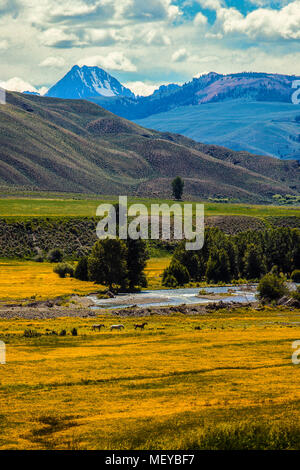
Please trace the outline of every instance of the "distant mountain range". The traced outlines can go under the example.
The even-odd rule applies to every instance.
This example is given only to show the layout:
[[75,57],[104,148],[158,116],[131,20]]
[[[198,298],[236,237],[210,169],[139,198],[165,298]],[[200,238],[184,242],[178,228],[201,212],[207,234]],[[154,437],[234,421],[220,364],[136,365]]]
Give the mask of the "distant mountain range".
[[248,102],[267,102],[292,103],[292,96],[295,91],[292,87],[293,82],[300,79],[300,77],[261,73],[243,73],[227,75],[223,75],[211,72],[181,86],[171,85],[161,87],[150,96],[131,99],[116,97],[108,101],[106,100],[102,101],[101,97],[97,97],[93,100],[101,105],[105,104],[107,109],[121,116],[131,120],[142,119],[152,115],[172,110],[178,107],[189,106],[194,106],[211,103],[221,103],[229,100],[242,99]]
[[107,97],[112,97],[119,96],[131,98],[135,99],[135,95],[127,88],[123,86],[120,82],[105,71],[98,67],[90,67],[86,66],[80,67],[76,65],[60,80],[52,87],[48,91],[45,96],[72,99],[87,99],[100,96]]
[[282,161],[268,157],[252,155],[246,152],[235,152],[225,148],[201,144],[180,135],[149,130],[115,115],[89,101],[82,100],[60,99],[8,92],[6,105],[0,106],[0,186],[27,189],[106,194],[123,194],[152,197],[171,197],[171,181],[178,174],[185,179],[185,199],[229,198],[236,201],[254,203],[273,202],[273,195],[300,195],[300,164],[295,161]]
[[119,116],[157,130],[179,133],[204,143],[222,145],[237,150],[246,150],[250,152],[286,159],[300,159],[300,105],[292,105],[292,96],[295,91],[293,84],[300,77],[265,73],[243,73],[224,75],[211,72],[181,86],[175,84],[163,85],[150,96],[144,97],[136,96],[116,79],[98,67],[75,66],[55,85],[51,87],[46,96],[53,97],[78,99],[85,98],[101,106]]

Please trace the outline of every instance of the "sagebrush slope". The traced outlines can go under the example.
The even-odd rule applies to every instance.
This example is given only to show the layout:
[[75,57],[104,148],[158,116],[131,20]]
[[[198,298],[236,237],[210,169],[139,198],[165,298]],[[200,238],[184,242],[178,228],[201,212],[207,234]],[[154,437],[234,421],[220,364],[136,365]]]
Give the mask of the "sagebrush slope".
[[266,157],[255,157],[250,165],[247,157],[232,161],[228,154],[234,158],[235,152],[220,148],[215,154],[210,149],[182,136],[145,129],[131,122],[114,115],[95,104],[79,100],[65,100],[12,93],[7,93],[7,104],[0,107],[0,184],[35,189],[108,194],[124,194],[154,196],[170,196],[170,180],[179,174],[186,180],[185,197],[230,197],[238,200],[250,202],[270,201],[274,194],[299,194],[300,189],[299,176],[299,165],[293,161],[283,162]]

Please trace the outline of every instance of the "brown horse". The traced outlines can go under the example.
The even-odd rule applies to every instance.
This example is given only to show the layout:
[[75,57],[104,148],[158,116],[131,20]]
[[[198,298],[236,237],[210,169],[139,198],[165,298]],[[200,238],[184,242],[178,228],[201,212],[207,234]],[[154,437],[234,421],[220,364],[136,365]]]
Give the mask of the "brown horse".
[[97,331],[95,330],[101,331],[102,326],[104,329],[105,327],[105,325],[103,324],[96,324],[92,325],[92,330],[95,331]]
[[141,328],[139,329],[144,330],[144,327],[149,324],[146,322],[145,323],[139,324],[135,324],[134,327],[136,329]]

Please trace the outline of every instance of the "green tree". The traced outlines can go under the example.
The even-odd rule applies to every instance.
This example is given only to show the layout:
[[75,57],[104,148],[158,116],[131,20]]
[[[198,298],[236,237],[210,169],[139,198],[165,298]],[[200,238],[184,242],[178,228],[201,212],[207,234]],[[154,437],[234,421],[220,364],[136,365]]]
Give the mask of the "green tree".
[[187,268],[177,261],[173,259],[169,267],[164,270],[162,284],[169,287],[169,285],[171,279],[173,284],[175,279],[177,284],[181,286],[182,286],[190,281],[190,277]]
[[253,244],[248,244],[246,250],[243,261],[244,263],[244,273],[247,279],[259,279],[262,275],[266,273],[266,267],[263,254],[257,246]]
[[146,262],[149,257],[147,251],[147,247],[145,241],[140,239],[135,240],[127,239],[127,264],[129,285],[129,289],[132,290],[136,287],[147,287],[147,281],[146,276],[144,270],[146,266]]
[[128,284],[127,253],[128,251],[125,242],[118,238],[114,239],[107,238],[103,240],[99,240],[96,242],[88,259],[88,271],[89,279],[98,283],[108,286],[110,290],[113,290],[113,286],[117,286],[119,288],[126,288]]
[[292,232],[292,270],[300,270],[300,230],[295,228]]
[[224,249],[216,249],[212,251],[208,261],[205,275],[208,282],[228,282],[231,280],[230,263],[229,257]]
[[87,281],[89,280],[88,273],[88,257],[83,257],[79,259],[79,260],[74,273],[74,277],[82,281]]
[[292,281],[296,283],[300,283],[300,270],[298,269],[299,270],[294,270],[291,275],[291,277]]
[[[147,245],[145,241],[141,239],[133,240],[128,238],[126,242],[127,250],[127,264],[129,289],[133,291],[135,287],[147,287],[147,279],[144,270],[146,266],[146,262],[149,257],[147,249]],[[114,204],[114,208],[116,216],[116,232],[119,237],[119,229],[120,231],[119,223],[120,207],[119,203]]]
[[174,252],[173,259],[177,261],[182,265],[186,267],[189,273],[191,279],[197,281],[201,280],[203,274],[203,258],[200,251],[190,251],[185,249],[185,240],[184,242],[179,243]]
[[172,189],[173,197],[177,200],[181,200],[183,192],[184,186],[184,182],[181,177],[177,176],[172,182]]

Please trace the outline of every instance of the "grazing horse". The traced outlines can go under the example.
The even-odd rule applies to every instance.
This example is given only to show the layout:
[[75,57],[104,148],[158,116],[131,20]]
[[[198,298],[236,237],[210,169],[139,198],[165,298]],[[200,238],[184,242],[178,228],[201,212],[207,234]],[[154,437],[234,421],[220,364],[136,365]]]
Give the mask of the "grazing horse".
[[111,332],[113,330],[121,330],[125,328],[123,324],[120,324],[116,325],[112,325],[110,328]]
[[139,329],[144,330],[144,327],[149,324],[146,322],[145,323],[139,324],[135,324],[134,327],[136,329],[141,328]]
[[96,324],[92,325],[92,330],[95,331],[97,331],[95,330],[101,331],[102,326],[104,329],[105,327],[105,325],[103,324]]

